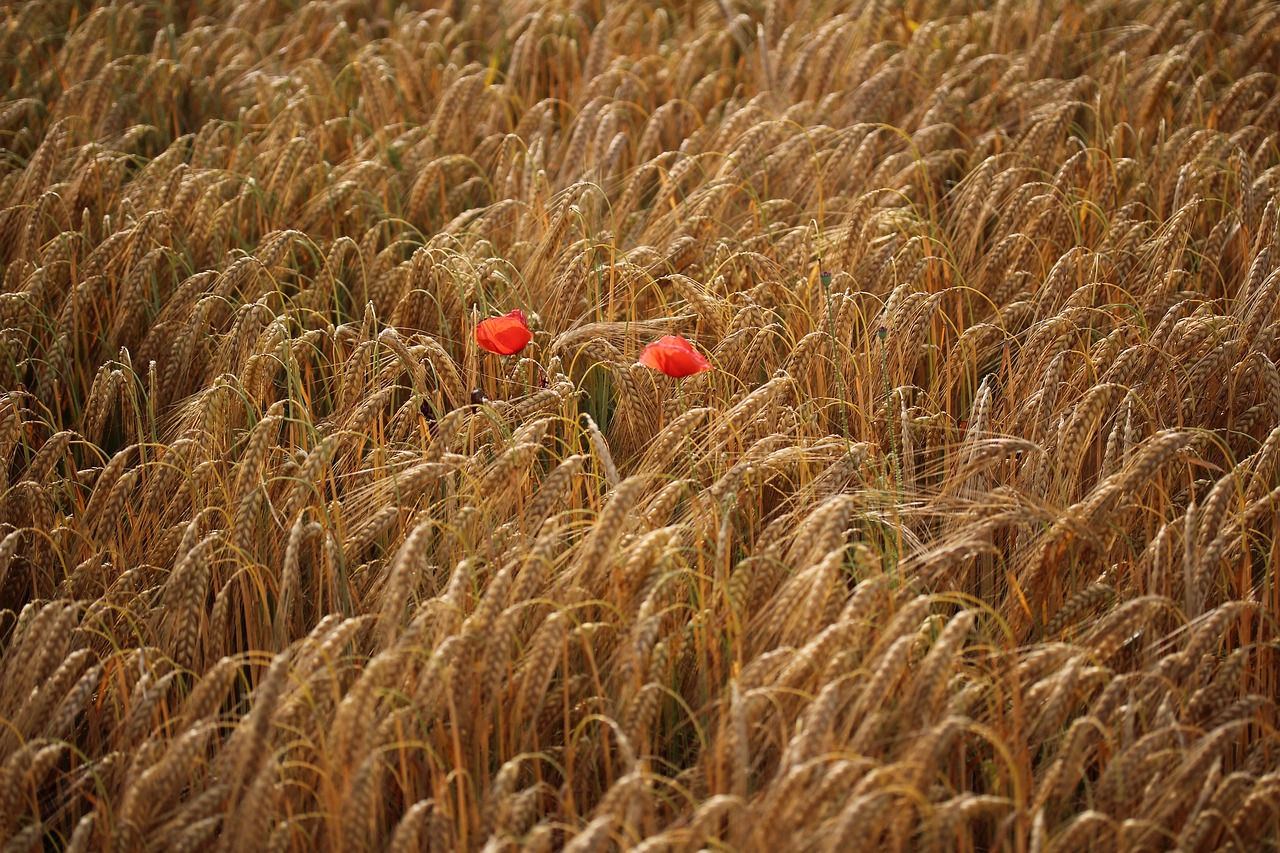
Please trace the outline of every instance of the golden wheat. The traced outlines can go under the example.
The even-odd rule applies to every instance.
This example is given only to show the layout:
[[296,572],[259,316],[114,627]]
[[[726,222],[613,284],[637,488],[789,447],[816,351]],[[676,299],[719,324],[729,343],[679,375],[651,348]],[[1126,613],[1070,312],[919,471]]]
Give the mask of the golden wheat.
[[[201,2],[186,6],[28,1],[0,11],[0,781],[0,842],[8,849],[536,850],[681,849],[1265,849],[1276,844],[1280,452],[1280,205],[1279,13],[1269,1],[979,3],[974,0],[509,4]],[[645,344],[666,333],[688,336],[717,369],[674,381],[634,363]],[[477,320],[520,307],[534,336],[518,358],[481,353],[472,333]]]

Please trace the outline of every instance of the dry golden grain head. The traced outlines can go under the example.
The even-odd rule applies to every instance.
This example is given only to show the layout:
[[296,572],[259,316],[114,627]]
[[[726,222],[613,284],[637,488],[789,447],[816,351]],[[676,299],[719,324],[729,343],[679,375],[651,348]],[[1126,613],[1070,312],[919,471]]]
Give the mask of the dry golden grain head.
[[535,719],[544,700],[552,676],[557,666],[567,632],[566,619],[562,613],[557,612],[548,616],[534,634],[522,666],[522,675],[517,699],[516,718],[528,723]]

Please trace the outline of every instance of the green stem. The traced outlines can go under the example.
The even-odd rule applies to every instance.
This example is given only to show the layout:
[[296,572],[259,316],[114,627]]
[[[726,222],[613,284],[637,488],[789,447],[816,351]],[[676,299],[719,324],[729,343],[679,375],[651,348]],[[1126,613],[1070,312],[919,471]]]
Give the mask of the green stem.
[[893,468],[896,488],[901,494],[902,484],[901,467],[898,452],[896,433],[894,429],[893,416],[891,401],[891,391],[887,360],[887,337],[888,331],[886,327],[881,326],[877,333],[880,341],[882,374],[885,392],[886,413],[891,449],[890,456]]
[[838,348],[836,337],[830,287],[832,276],[830,272],[821,272],[819,278],[824,290],[829,335],[831,342],[833,367],[836,373],[837,385],[840,397],[840,408],[843,433],[846,440],[847,450],[851,448],[851,438],[848,420],[848,407],[849,403],[845,389],[842,370],[839,365]]

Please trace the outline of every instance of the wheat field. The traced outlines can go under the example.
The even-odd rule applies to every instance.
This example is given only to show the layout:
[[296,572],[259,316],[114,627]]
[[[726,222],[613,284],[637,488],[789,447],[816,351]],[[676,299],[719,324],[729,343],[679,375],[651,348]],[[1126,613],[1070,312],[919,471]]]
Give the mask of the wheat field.
[[[361,851],[1256,851],[1280,847],[1280,326],[1280,4],[1266,0],[622,0],[396,3],[379,0],[204,0],[187,4],[26,0],[0,12],[0,849]],[[636,363],[641,347],[667,333],[688,337],[715,369],[677,381]],[[507,359],[477,348],[475,323],[517,308],[529,314],[533,343]]]

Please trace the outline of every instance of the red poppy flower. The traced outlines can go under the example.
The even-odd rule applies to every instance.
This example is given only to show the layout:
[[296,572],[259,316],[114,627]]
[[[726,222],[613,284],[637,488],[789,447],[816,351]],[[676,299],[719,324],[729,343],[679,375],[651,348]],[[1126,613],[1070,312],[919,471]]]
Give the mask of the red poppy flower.
[[516,309],[505,315],[484,320],[476,325],[475,338],[480,347],[489,352],[501,355],[512,355],[521,351],[533,337],[529,329],[523,311]]
[[665,336],[646,346],[639,357],[639,363],[672,377],[684,377],[712,369],[712,366],[704,356],[695,349],[689,341],[679,336]]

